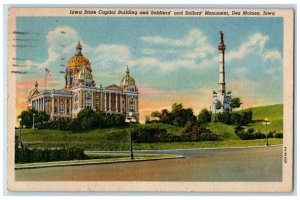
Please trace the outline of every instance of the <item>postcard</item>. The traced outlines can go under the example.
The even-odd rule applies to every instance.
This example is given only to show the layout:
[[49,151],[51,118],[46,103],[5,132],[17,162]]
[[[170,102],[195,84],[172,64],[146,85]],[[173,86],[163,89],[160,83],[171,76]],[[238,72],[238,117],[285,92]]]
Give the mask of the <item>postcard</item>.
[[256,9],[196,8],[15,8],[8,10],[7,57],[8,84],[7,89],[8,122],[7,127],[8,148],[7,162],[8,191],[106,191],[251,192],[291,192],[293,188],[293,178],[294,48],[294,9],[264,8]]

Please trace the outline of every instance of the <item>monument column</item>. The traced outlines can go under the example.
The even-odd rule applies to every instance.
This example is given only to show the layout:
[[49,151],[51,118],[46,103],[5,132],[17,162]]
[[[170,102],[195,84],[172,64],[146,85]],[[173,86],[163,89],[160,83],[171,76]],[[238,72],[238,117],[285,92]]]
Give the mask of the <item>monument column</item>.
[[220,33],[220,41],[221,39],[219,46],[219,93],[225,93],[225,53],[226,45],[224,43],[224,34],[221,30]]

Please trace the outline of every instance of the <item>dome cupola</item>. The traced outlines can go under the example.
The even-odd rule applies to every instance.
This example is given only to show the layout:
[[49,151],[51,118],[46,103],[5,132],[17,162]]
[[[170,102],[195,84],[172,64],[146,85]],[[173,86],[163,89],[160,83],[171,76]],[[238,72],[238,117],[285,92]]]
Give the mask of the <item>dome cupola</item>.
[[76,54],[68,60],[67,65],[67,66],[69,69],[72,68],[77,68],[75,67],[81,68],[85,65],[87,68],[87,69],[91,71],[91,65],[88,59],[84,56],[83,55],[81,49],[82,51],[82,46],[80,42],[79,40],[76,46]]
[[130,75],[129,69],[127,65],[126,72],[126,74],[121,80],[120,84],[121,88],[132,91],[137,91],[137,88],[136,87],[134,78],[131,76]]
[[82,55],[81,51],[82,49],[82,44],[81,46],[80,42],[79,40],[76,46],[76,54],[78,55]]

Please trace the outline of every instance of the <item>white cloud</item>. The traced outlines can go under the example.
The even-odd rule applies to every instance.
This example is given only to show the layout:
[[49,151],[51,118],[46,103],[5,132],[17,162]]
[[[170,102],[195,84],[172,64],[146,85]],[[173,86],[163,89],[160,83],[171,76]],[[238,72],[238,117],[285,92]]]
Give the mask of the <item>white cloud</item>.
[[[70,56],[71,53],[76,51],[75,50],[76,44],[80,37],[79,36],[75,30],[71,28],[66,26],[61,26],[63,27],[58,27],[53,30],[48,32],[46,39],[47,39],[48,49],[48,57],[45,61],[41,62],[34,62],[30,60],[27,60],[24,64],[30,68],[34,66],[34,67],[41,68],[52,67],[51,64],[55,61],[59,60],[63,55]],[[83,41],[81,41],[81,43],[84,47],[86,52],[87,51],[92,48]]]
[[181,52],[183,51],[176,49],[165,50],[159,49],[144,48],[141,50],[143,54],[151,56],[160,55],[178,55],[179,53],[183,53]]
[[[147,66],[159,68],[163,71],[167,71],[174,70],[180,68],[194,69],[197,68],[201,69],[210,67],[212,63],[216,62],[217,59],[214,57],[210,57],[214,51],[214,48],[211,46],[206,37],[201,30],[196,29],[192,29],[185,37],[181,39],[177,39],[165,37],[157,36],[147,36],[141,37],[141,40],[147,43],[158,45],[151,48],[146,48],[142,49],[142,53],[148,56],[147,57],[139,59],[139,65],[142,66],[148,65]],[[173,57],[166,59],[165,57],[162,59],[158,59],[163,55],[170,55]],[[162,49],[162,45],[164,48]]]
[[198,64],[195,60],[191,59],[182,59],[162,60],[152,57],[143,57],[137,60],[136,61],[134,67],[136,67],[144,70],[151,69],[151,68],[159,71],[162,73],[173,71],[179,69],[179,68],[184,69],[191,69],[189,70],[196,69],[209,69],[209,68],[217,65],[218,61],[218,56],[214,56],[214,57],[201,60]]
[[235,67],[233,72],[237,78],[238,76],[239,78],[240,79],[245,79],[248,72],[249,72],[248,68],[244,67]]
[[206,42],[206,38],[200,30],[196,29],[192,29],[186,37],[182,39],[176,39],[158,36],[145,36],[141,37],[141,40],[145,42],[163,45],[174,46],[180,47],[185,46],[190,46],[194,44],[205,44]]
[[240,60],[246,57],[247,55],[252,54],[256,54],[257,58],[261,58],[264,61],[272,61],[281,59],[281,54],[279,51],[270,49],[266,49],[266,44],[269,40],[269,36],[261,34],[262,33],[256,33],[252,35],[251,35],[245,43],[241,44],[239,49],[237,51],[233,51],[229,52],[226,56],[226,61],[236,60]]
[[267,52],[266,50],[262,56],[263,59],[266,63],[266,61],[270,61],[272,62],[278,60],[279,60],[283,57],[282,56],[280,52],[276,50],[268,50]]
[[[193,59],[196,59],[197,57],[204,58],[213,52],[213,48],[207,40],[206,36],[203,34],[201,30],[196,29],[192,29],[186,36],[185,38],[181,39],[177,39],[158,36],[145,36],[141,37],[141,40],[148,43],[156,44],[166,46],[172,46],[176,48],[181,48],[181,50],[179,51],[175,49],[172,49],[172,51],[166,51],[176,53],[182,57]],[[143,50],[146,54],[149,54],[162,53],[156,49],[148,49],[148,48]]]
[[[95,56],[96,62],[101,62],[99,63],[108,65],[110,62],[114,62],[123,63],[123,65],[127,65],[129,63],[127,62],[131,60],[131,55],[130,51],[128,47],[124,45],[110,44],[112,45],[106,44],[101,44],[94,49],[93,56]],[[109,67],[107,66],[102,66],[105,67]]]
[[269,37],[261,34],[262,33],[256,33],[248,38],[248,39],[245,43],[241,44],[240,48],[236,51],[229,52],[226,57],[227,62],[228,61],[236,59],[241,59],[243,58],[250,53],[254,52],[258,53],[262,53],[264,50],[266,42],[269,40]]

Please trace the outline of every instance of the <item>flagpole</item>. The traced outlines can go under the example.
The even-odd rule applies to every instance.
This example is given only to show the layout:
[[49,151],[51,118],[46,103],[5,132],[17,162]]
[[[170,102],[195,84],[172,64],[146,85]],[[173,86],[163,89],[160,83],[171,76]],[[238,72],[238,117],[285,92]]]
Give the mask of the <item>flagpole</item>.
[[47,67],[45,70],[45,91],[46,89],[47,77]]

